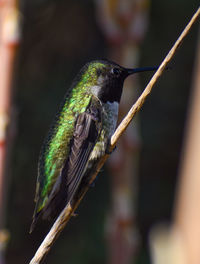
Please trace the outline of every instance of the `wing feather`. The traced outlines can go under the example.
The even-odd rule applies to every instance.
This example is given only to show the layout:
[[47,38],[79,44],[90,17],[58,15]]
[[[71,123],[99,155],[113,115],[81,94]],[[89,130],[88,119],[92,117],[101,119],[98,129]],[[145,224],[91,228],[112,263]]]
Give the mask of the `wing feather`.
[[76,122],[75,128],[71,144],[71,148],[69,156],[66,161],[60,175],[55,184],[49,197],[46,205],[44,208],[43,213],[45,218],[54,217],[56,211],[61,211],[66,204],[72,200],[77,189],[84,175],[84,173],[87,167],[87,163],[90,155],[97,141],[101,128],[101,117],[99,109],[90,107],[87,112],[82,113],[78,115]]
[[[84,112],[78,115],[76,121],[72,139],[70,143],[70,149],[69,156],[67,157],[60,174],[55,183],[44,207],[38,212],[35,210],[31,227],[30,232],[32,232],[39,217],[42,213],[44,218],[53,218],[57,217],[66,204],[72,200],[76,191],[80,184],[86,170],[89,157],[97,141],[101,131],[101,112],[99,100],[95,102],[91,103],[86,112]],[[36,206],[37,209],[37,203]]]

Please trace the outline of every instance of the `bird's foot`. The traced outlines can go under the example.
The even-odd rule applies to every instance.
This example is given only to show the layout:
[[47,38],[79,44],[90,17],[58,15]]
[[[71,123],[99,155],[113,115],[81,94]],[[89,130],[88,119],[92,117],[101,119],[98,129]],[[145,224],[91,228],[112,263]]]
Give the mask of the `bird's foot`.
[[108,144],[108,145],[105,152],[106,154],[110,155],[115,151],[117,147],[115,145],[114,147],[111,151],[110,148],[110,144]]

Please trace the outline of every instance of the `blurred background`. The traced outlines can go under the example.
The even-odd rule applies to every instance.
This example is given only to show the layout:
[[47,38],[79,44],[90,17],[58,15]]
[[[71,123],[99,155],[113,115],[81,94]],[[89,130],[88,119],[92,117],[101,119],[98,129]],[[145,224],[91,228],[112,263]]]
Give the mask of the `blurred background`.
[[[172,0],[168,1],[120,0],[106,1],[78,0],[43,0],[25,1],[1,0],[0,5],[0,56],[0,83],[7,85],[7,92],[3,92],[4,87],[0,85],[1,124],[6,124],[4,112],[9,113],[9,127],[6,140],[4,133],[0,134],[1,160],[0,170],[1,176],[1,212],[1,235],[2,263],[28,263],[43,239],[50,226],[46,221],[39,222],[33,234],[29,234],[34,205],[35,186],[37,174],[37,163],[41,145],[56,111],[73,79],[82,66],[91,59],[108,58],[126,67],[153,66],[159,65],[197,8],[199,0]],[[166,71],[159,80],[136,118],[110,160],[101,172],[95,186],[87,193],[77,211],[78,217],[72,218],[43,263],[51,264],[56,263],[87,264],[91,263],[126,264],[130,263],[145,264],[152,263],[149,245],[149,234],[154,226],[160,223],[171,225],[174,220],[174,204],[177,181],[184,138],[190,94],[194,83],[195,68],[197,57],[198,23],[196,23],[171,62],[172,70]],[[127,81],[125,85],[120,117],[124,115],[151,78],[152,73],[143,73]],[[11,12],[11,22],[5,14],[7,7]],[[9,37],[9,23],[11,23],[11,37]],[[7,80],[3,80],[5,75],[8,74]],[[19,28],[14,27],[16,21]]]

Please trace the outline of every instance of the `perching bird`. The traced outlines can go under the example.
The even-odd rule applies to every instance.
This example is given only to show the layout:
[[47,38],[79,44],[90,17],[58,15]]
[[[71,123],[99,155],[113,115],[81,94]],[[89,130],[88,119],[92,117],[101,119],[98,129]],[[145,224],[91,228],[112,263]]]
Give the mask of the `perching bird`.
[[72,202],[78,192],[80,187],[86,183],[100,157],[106,153],[111,137],[115,130],[118,116],[118,108],[122,92],[124,80],[128,76],[137,72],[156,70],[157,67],[131,69],[127,69],[107,60],[97,60],[88,63],[83,67],[75,79],[66,95],[58,113],[49,131],[46,139],[42,147],[39,159],[35,201],[36,203],[32,224],[30,230],[31,233],[40,215],[46,218],[55,218],[60,213],[67,203]]

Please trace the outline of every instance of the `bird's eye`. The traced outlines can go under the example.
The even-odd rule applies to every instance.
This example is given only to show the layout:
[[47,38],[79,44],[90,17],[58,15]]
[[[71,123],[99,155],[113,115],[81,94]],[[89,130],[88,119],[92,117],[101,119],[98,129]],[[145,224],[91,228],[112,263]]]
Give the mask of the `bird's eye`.
[[112,68],[111,71],[111,73],[115,75],[115,76],[119,76],[120,74],[120,70],[117,68]]

